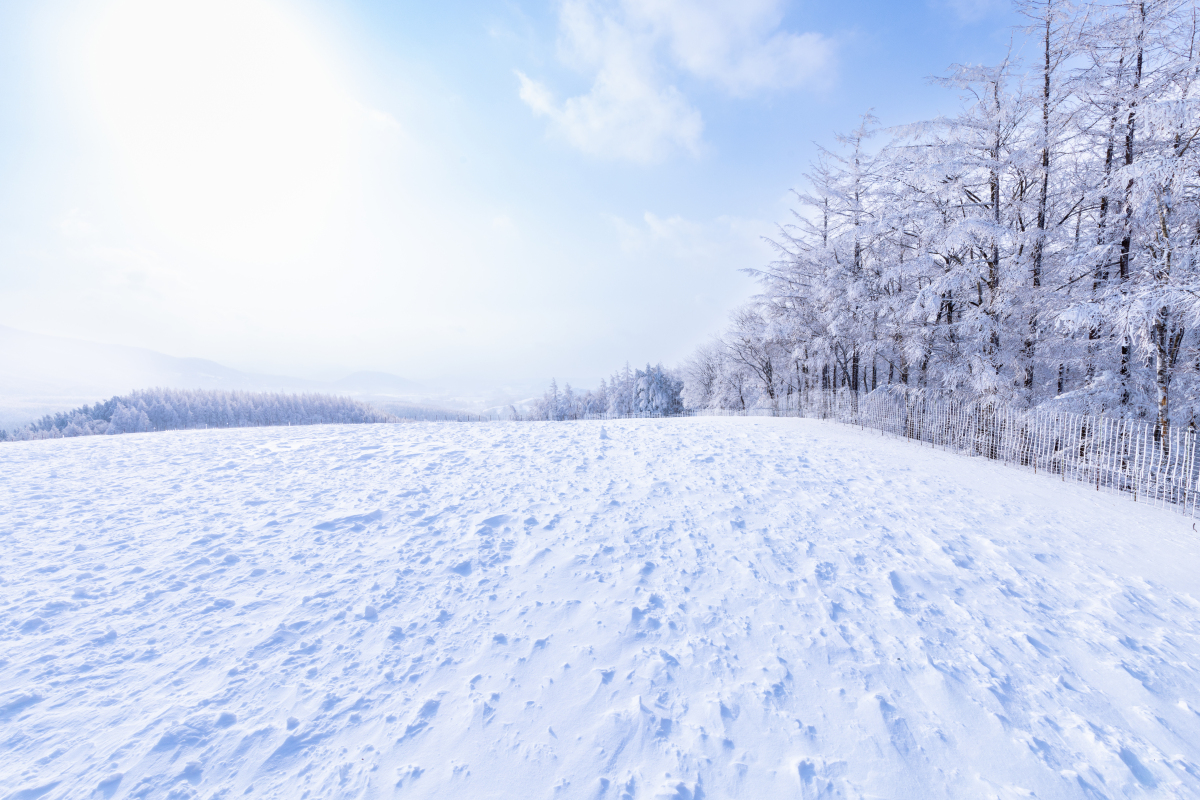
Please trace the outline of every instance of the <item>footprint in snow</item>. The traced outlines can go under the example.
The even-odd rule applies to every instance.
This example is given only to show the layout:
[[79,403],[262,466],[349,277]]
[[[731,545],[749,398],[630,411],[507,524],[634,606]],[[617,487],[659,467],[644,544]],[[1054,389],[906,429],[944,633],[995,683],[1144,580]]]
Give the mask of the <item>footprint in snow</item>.
[[831,583],[835,581],[837,576],[837,567],[833,563],[827,562],[820,562],[815,569],[815,575],[818,581],[823,584]]
[[214,599],[211,604],[202,609],[200,613],[208,613],[229,608],[235,605],[234,601],[227,599]]

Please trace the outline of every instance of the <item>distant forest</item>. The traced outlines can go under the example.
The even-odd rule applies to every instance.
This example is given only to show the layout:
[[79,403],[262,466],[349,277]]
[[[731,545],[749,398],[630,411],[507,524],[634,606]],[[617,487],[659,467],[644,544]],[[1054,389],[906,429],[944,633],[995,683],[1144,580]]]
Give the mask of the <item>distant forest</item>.
[[653,367],[648,364],[645,370],[631,370],[628,362],[623,369],[613,374],[607,381],[602,379],[598,387],[592,390],[576,391],[567,383],[561,390],[554,379],[542,398],[532,405],[528,418],[535,420],[569,420],[600,416],[612,417],[680,414],[684,409],[682,397],[685,382],[673,371],[665,368],[660,364]]
[[396,421],[395,417],[378,411],[370,406],[348,398],[321,394],[286,394],[215,390],[148,389],[138,391],[66,412],[45,416],[38,421],[12,431],[0,430],[0,441],[10,441],[187,429],[275,426],[291,425],[380,423]]

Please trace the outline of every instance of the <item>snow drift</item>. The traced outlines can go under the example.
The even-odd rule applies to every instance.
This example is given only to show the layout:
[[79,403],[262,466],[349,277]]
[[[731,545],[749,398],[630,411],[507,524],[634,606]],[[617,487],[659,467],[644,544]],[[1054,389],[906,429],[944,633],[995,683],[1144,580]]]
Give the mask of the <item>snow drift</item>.
[[198,431],[19,443],[0,452],[0,742],[0,797],[604,797],[1191,797],[1200,791],[1200,557],[1191,523],[1176,514],[989,463],[811,420],[738,418],[562,423],[423,424]]

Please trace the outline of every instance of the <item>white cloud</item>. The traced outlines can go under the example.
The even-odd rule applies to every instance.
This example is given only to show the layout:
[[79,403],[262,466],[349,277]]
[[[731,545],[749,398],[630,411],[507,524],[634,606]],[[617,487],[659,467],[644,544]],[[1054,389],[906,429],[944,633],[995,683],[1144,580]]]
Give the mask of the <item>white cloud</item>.
[[558,104],[549,88],[519,72],[521,98],[538,115],[550,119],[554,133],[586,154],[646,163],[659,160],[677,149],[697,154],[703,127],[701,116],[675,87],[660,83],[654,57],[654,39],[648,33],[619,23],[615,18],[604,14],[585,0],[569,0],[561,6],[559,54],[563,61],[580,71],[594,75],[591,91]]
[[592,89],[588,94],[568,99],[559,105],[545,86],[518,72],[521,83],[520,96],[537,115],[549,117],[556,133],[582,152],[592,155],[646,163],[660,160],[676,148],[692,153],[698,152],[703,125],[701,116],[674,87],[656,87],[633,71],[622,69],[618,66],[601,70]]
[[548,86],[519,72],[521,98],[537,115],[549,118],[553,132],[586,154],[642,162],[656,161],[679,150],[695,155],[701,150],[702,116],[668,79],[675,74],[705,81],[734,96],[826,82],[835,51],[831,41],[816,33],[797,34],[779,29],[783,17],[781,0],[705,0],[699,3],[676,0],[564,0],[560,6],[558,55],[565,64],[593,78],[589,92],[558,103]]
[[692,74],[714,83],[733,95],[743,96],[759,90],[790,88],[822,81],[832,61],[833,43],[816,32],[799,34],[778,30],[782,17],[782,4],[777,0],[744,0],[732,3],[725,0],[688,1],[680,0],[625,0],[624,5],[630,18],[643,22],[668,44],[674,63]]
[[642,225],[631,223],[619,217],[612,218],[619,239],[621,250],[628,255],[643,255],[648,253],[675,258],[703,257],[712,251],[713,236],[702,224],[674,215],[665,218],[648,211],[643,214]]

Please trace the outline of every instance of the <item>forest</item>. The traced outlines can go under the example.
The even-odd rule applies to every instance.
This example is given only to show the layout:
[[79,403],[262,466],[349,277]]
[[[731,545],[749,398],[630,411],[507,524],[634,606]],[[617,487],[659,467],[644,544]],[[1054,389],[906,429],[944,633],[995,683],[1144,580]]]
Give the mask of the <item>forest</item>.
[[394,421],[394,417],[349,398],[317,394],[291,394],[214,390],[185,390],[157,388],[137,391],[70,411],[46,416],[35,422],[11,432],[0,430],[0,441],[16,441],[104,434],[115,434],[185,429],[301,425],[339,423],[374,423]]
[[1200,274],[1196,258],[1200,232],[1197,82],[1200,78],[1196,4],[1167,0],[1075,3],[1044,0],[1016,3],[1027,24],[1007,58],[992,66],[954,65],[936,82],[962,97],[956,114],[886,129],[870,112],[812,163],[792,217],[773,240],[778,258],[751,272],[761,288],[754,301],[734,312],[726,331],[698,349],[682,366],[682,399],[690,408],[783,408],[805,392],[825,390],[865,392],[889,385],[994,400],[1020,409],[1055,404],[1070,410],[1151,421],[1160,429],[1193,422],[1200,399]]
[[667,416],[679,414],[684,411],[682,399],[683,381],[676,373],[659,365],[651,367],[648,363],[645,370],[631,369],[628,362],[623,369],[616,372],[607,380],[602,379],[596,389],[577,392],[568,383],[560,390],[554,379],[543,397],[532,403],[528,413],[520,416],[534,420],[569,420],[600,417]]

